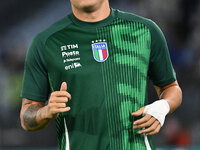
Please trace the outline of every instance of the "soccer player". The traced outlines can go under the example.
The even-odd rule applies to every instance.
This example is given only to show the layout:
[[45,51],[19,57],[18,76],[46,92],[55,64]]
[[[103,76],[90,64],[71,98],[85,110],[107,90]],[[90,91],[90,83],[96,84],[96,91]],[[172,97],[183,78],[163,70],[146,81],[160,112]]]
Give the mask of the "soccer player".
[[[177,82],[174,70],[171,63],[167,46],[165,39],[161,31],[155,23],[148,19],[132,14],[109,8],[109,0],[71,0],[72,13],[57,22],[44,31],[38,34],[34,39],[30,47],[26,57],[23,86],[21,96],[23,99],[21,111],[21,125],[25,130],[34,131],[46,127],[51,120],[56,119],[56,125],[58,136],[59,150],[146,150],[155,149],[151,136],[159,132],[160,128],[163,126],[166,115],[173,112],[181,103],[182,95],[181,90]],[[148,76],[154,85],[159,97],[154,103],[148,105],[147,94],[147,80]]]

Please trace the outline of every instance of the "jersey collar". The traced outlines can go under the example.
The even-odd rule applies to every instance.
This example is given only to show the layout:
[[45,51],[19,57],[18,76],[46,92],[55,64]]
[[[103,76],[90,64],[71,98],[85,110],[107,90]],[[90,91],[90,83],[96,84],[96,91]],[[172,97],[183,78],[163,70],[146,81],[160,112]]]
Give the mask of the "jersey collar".
[[88,22],[82,21],[75,17],[73,13],[69,14],[68,16],[72,21],[73,22],[77,25],[82,27],[95,28],[104,26],[112,22],[113,20],[116,16],[117,11],[114,11],[116,10],[111,8],[111,13],[108,17],[103,20],[96,22]]

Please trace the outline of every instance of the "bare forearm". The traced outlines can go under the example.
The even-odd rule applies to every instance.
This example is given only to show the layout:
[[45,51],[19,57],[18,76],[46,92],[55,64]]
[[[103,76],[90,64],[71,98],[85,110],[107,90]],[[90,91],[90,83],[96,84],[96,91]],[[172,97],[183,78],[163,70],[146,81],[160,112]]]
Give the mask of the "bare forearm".
[[[135,112],[131,113],[133,114],[131,115],[135,117],[143,115],[143,117],[142,118],[135,121],[134,120],[133,127],[135,129],[140,129],[139,134],[152,135],[156,134],[161,130],[159,129],[163,126],[167,113],[171,113],[176,109],[178,108],[182,101],[182,92],[179,86],[177,81],[174,81],[174,82],[165,86],[159,87],[160,86],[155,86],[156,91],[160,99],[165,99],[163,100],[158,100],[153,103],[148,105],[141,108]],[[170,106],[170,111],[169,109]],[[169,107],[168,105],[169,103]]]
[[44,107],[38,104],[31,104],[28,106],[27,107],[24,112],[21,112],[22,127],[26,130],[31,131],[39,130],[44,128],[45,127],[46,127],[50,120],[46,116],[46,106],[44,106]]
[[55,118],[61,113],[68,112],[70,109],[71,108],[66,105],[69,99],[71,99],[71,95],[65,90],[67,90],[67,86],[66,82],[63,82],[61,85],[60,91],[58,91],[52,92],[48,101],[48,103],[45,107],[45,103],[24,98],[23,98],[21,111],[20,115],[21,123],[22,127],[26,130],[33,131],[37,130],[42,129],[47,126],[50,121],[51,120]]
[[170,107],[170,112],[168,113],[171,113],[177,109],[180,105],[182,101],[182,92],[179,86],[178,85],[175,85],[171,86],[165,89],[160,93],[160,97],[161,99],[165,99],[168,103]]

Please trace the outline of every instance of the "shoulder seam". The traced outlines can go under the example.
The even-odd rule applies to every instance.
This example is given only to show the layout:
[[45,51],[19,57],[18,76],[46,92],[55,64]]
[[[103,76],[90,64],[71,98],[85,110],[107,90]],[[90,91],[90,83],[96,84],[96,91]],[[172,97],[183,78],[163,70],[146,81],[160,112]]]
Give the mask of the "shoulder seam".
[[66,28],[72,24],[72,23],[73,22],[69,23],[65,26],[64,25],[60,28],[57,30],[56,30],[50,34],[49,35],[46,39],[45,38],[44,45],[45,45],[47,41],[51,36],[60,31],[64,29],[65,28]]
[[42,32],[38,33],[37,37],[38,37],[41,41],[45,46],[45,44],[48,38],[57,32],[58,32],[63,29],[67,27],[72,23],[68,17],[69,16],[65,16],[65,17],[54,23],[44,30]]
[[[142,24],[146,26],[148,29],[150,33],[151,38],[150,41],[150,49],[152,52],[152,38],[153,34],[152,36],[153,32],[152,34],[153,31],[152,31],[154,27],[155,22],[148,18],[143,17],[132,13],[120,11],[121,10],[117,10],[118,13],[117,18],[127,20],[125,21],[137,22]],[[127,17],[124,16],[123,18],[123,14],[126,14],[126,16],[128,15],[128,17]]]
[[[42,55],[44,56],[44,52],[46,48],[46,46],[45,48],[46,42],[48,39],[50,37],[57,32],[67,27],[71,24],[70,19],[68,22],[68,17],[65,17],[63,18],[58,21],[54,23],[44,30],[36,35],[35,39],[39,42],[40,42],[43,50],[41,50]],[[42,58],[44,58],[44,62],[43,62],[45,66],[46,69],[47,67],[46,68],[47,64],[45,57]]]

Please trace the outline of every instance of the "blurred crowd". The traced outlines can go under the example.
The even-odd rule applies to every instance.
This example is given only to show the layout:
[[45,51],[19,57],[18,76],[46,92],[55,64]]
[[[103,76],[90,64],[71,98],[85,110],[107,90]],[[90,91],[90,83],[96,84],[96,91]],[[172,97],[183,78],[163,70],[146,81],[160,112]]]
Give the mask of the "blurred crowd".
[[[151,19],[157,23],[164,33],[167,40],[172,61],[177,74],[178,81],[183,91],[183,105],[174,114],[167,118],[165,125],[160,134],[155,136],[157,146],[189,146],[200,145],[200,120],[199,116],[200,112],[200,91],[200,42],[199,38],[200,34],[200,0],[165,0],[111,0],[110,2],[112,7],[118,9],[131,12]],[[32,138],[42,134],[40,133],[27,133],[20,128],[19,118],[19,114],[21,103],[21,99],[19,96],[22,84],[24,62],[27,50],[33,37],[52,23],[62,17],[71,12],[69,1],[63,0],[56,1],[50,0],[43,0],[42,2],[38,0],[19,0],[9,0],[0,2],[0,15],[3,20],[1,20],[0,31],[0,93],[1,97],[0,102],[0,148],[7,147],[24,147],[28,146],[35,147],[43,147],[48,134],[55,135],[54,126],[46,129],[46,131],[40,131],[45,134],[43,144],[39,143],[40,141],[31,142]],[[52,146],[56,146],[55,137],[49,137],[45,145]],[[149,98],[151,100],[155,100],[155,94],[151,86],[149,89],[150,93]],[[48,141],[55,141],[49,143]]]

